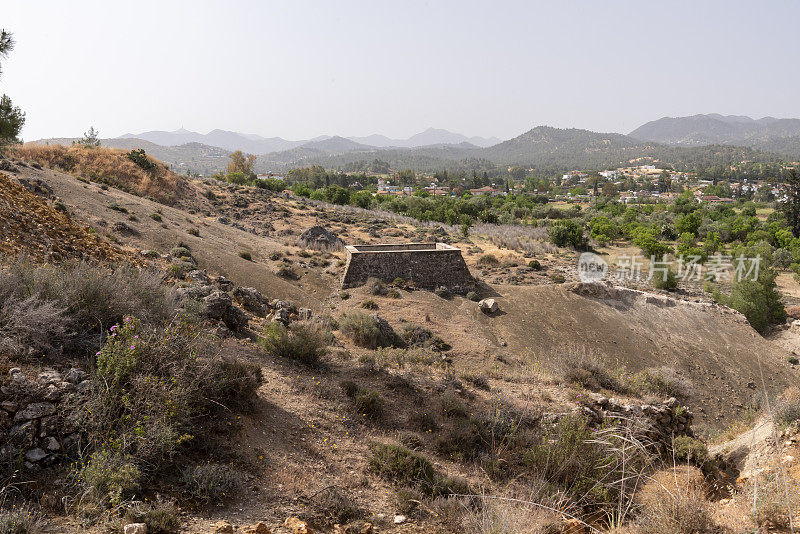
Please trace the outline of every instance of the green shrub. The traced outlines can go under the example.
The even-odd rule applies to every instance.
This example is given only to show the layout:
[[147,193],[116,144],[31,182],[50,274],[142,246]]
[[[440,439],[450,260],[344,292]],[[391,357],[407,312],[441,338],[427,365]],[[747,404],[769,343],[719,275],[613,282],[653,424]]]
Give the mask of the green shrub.
[[370,389],[360,389],[354,398],[355,406],[359,413],[373,419],[379,419],[383,414],[383,400],[378,392]]
[[275,251],[271,253],[270,252],[269,259],[273,261],[277,261],[281,259],[283,256],[282,252],[278,251]]
[[195,228],[189,228],[187,231],[188,234],[193,236],[195,237],[199,237],[200,235],[199,229]]
[[690,380],[679,375],[674,369],[667,367],[660,368],[649,368],[638,372],[631,376],[630,386],[632,390],[641,395],[646,394],[650,394],[669,397],[674,397],[684,403],[693,397],[693,386]]
[[294,323],[288,328],[274,321],[265,328],[261,342],[266,351],[274,356],[292,359],[309,366],[315,366],[326,353],[328,344],[327,333],[317,326]]
[[423,432],[431,432],[438,429],[438,424],[435,417],[433,415],[426,412],[414,412],[409,416],[408,423],[411,427]]
[[787,362],[793,365],[797,365],[800,361],[797,357],[793,356],[789,356],[788,358],[787,356]]
[[466,298],[471,301],[476,302],[477,302],[481,300],[479,295],[475,292],[471,291],[466,294]]
[[128,213],[128,210],[124,207],[114,202],[112,202],[108,207],[109,209],[123,213]]
[[192,256],[190,251],[187,247],[183,246],[173,247],[170,251],[170,255],[177,258],[182,258],[186,257],[191,258]]
[[361,302],[361,308],[366,309],[373,310],[378,309],[378,305],[374,300],[368,299]]
[[742,313],[747,319],[753,328],[762,334],[766,332],[770,325],[783,323],[786,318],[785,308],[775,282],[776,274],[769,269],[762,269],[757,280],[744,279],[734,282],[730,295],[724,295],[717,290],[714,294],[714,299]]
[[171,502],[157,501],[146,501],[126,508],[124,518],[126,523],[143,523],[147,525],[147,532],[151,534],[166,534],[177,532],[180,526],[180,521],[178,517],[175,505]]
[[478,259],[477,264],[482,266],[491,267],[498,266],[500,263],[498,259],[492,254],[485,254]]
[[442,298],[448,298],[452,295],[451,294],[448,288],[444,286],[439,286],[434,290],[434,294]]
[[706,445],[701,441],[692,437],[683,435],[674,438],[672,446],[675,460],[679,462],[686,462],[701,466],[708,460],[708,451]]
[[668,269],[665,273],[655,273],[652,279],[653,286],[657,289],[669,291],[675,291],[678,287],[678,279],[675,273],[672,269]]
[[424,457],[402,446],[387,444],[376,444],[372,448],[368,466],[370,470],[395,484],[415,488],[427,495],[433,495],[437,488],[437,483],[440,477],[431,462]]
[[388,298],[397,299],[401,298],[401,295],[399,291],[393,288],[387,291],[387,296]]
[[452,390],[446,390],[440,397],[440,401],[443,414],[449,417],[466,417],[467,413],[467,409],[456,392]]
[[387,293],[387,289],[384,283],[378,278],[370,277],[366,282],[364,287],[366,292],[371,295],[376,296],[382,296]]
[[340,385],[343,391],[347,397],[351,398],[355,398],[355,397],[359,390],[359,388],[355,382],[348,380],[342,381]]
[[144,170],[148,171],[156,168],[157,164],[149,159],[145,153],[144,149],[133,149],[126,154],[126,157],[132,161],[138,166]]
[[540,271],[542,268],[541,263],[537,260],[536,259],[529,261],[528,266],[528,267],[534,270],[535,271]]
[[563,275],[558,273],[554,273],[549,275],[550,280],[553,282],[557,284],[561,284],[566,282],[566,277]]
[[187,468],[183,472],[181,478],[183,489],[183,494],[187,499],[200,504],[205,504],[222,501],[231,497],[236,493],[243,483],[242,478],[237,471],[230,466],[209,463]]
[[585,246],[587,242],[583,228],[578,222],[568,220],[560,220],[553,223],[548,227],[548,236],[553,244],[560,247],[564,247],[581,248]]
[[358,345],[367,348],[374,349],[378,347],[384,347],[392,345],[394,341],[388,332],[384,332],[381,328],[377,318],[362,312],[355,312],[343,314],[339,322],[341,331],[348,336]]
[[0,533],[5,534],[40,534],[47,531],[45,522],[40,513],[26,507],[13,507],[10,509],[0,510]]
[[150,218],[157,222],[162,222],[163,220],[162,215],[158,213],[151,213],[150,216]]
[[134,463],[133,456],[107,450],[98,450],[92,453],[86,465],[81,468],[78,474],[79,481],[89,490],[96,501],[109,506],[117,506],[140,489],[140,480],[142,475],[138,467]]

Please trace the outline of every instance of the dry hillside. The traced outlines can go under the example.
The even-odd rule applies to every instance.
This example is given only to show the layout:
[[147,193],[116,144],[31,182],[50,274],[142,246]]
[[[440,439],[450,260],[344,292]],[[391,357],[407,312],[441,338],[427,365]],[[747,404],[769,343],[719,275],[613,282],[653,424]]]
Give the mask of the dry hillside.
[[[172,266],[169,279],[184,289],[195,287],[202,274],[187,275],[174,252],[180,245],[209,277],[221,276],[240,288],[253,288],[264,297],[263,310],[247,312],[248,325],[235,332],[219,327],[225,354],[257,365],[263,378],[252,405],[231,423],[224,457],[246,475],[235,497],[197,508],[178,501],[181,530],[210,533],[219,520],[229,521],[239,532],[261,520],[273,532],[292,532],[283,521],[295,515],[325,533],[335,524],[360,519],[381,532],[577,532],[609,526],[594,502],[576,501],[568,486],[561,499],[542,499],[548,485],[564,483],[550,465],[547,479],[532,475],[531,447],[548,447],[539,430],[569,414],[595,410],[611,396],[622,414],[646,404],[659,411],[669,395],[681,397],[674,421],[694,412],[694,434],[711,437],[749,421],[758,407],[757,392],[774,398],[798,380],[797,370],[787,362],[788,348],[759,336],[739,313],[690,295],[672,296],[604,285],[553,282],[552,273],[570,273],[575,254],[543,244],[536,253],[543,271],[525,268],[530,255],[477,233],[465,239],[455,232],[405,219],[312,203],[251,188],[187,179],[168,173],[148,182],[127,166],[120,152],[54,147],[22,148],[8,174],[28,184],[40,184],[38,197],[5,177],[0,182],[1,229],[7,252],[39,250],[44,258],[96,256],[100,258],[154,251]],[[395,242],[446,239],[462,249],[472,273],[485,282],[478,292],[496,299],[501,311],[491,316],[480,311],[476,302],[460,295],[440,295],[403,286],[340,291],[344,251],[308,251],[297,242],[299,232],[321,223],[349,242]],[[262,349],[264,327],[285,308],[299,324],[299,312],[284,302],[310,309],[318,324],[333,326],[322,361],[312,367]],[[431,460],[437,485],[408,488],[374,465],[377,444],[403,445]],[[404,348],[377,349],[349,334],[347,317],[376,312],[399,336],[409,335]],[[727,480],[723,491],[694,494],[694,505],[726,531],[736,532],[737,525],[718,503],[734,489]],[[712,463],[701,465],[708,480],[734,476],[745,468]],[[655,514],[652,503],[636,504],[634,532]],[[79,518],[53,512],[55,529],[78,529]],[[486,496],[480,506],[444,496],[467,491]],[[497,266],[478,262],[488,252],[501,259]],[[66,166],[63,158],[78,151],[78,164]],[[45,364],[27,361],[26,371],[37,372]],[[546,502],[555,512],[525,502]],[[25,235],[37,244],[24,249]],[[603,432],[602,420],[590,431]]]

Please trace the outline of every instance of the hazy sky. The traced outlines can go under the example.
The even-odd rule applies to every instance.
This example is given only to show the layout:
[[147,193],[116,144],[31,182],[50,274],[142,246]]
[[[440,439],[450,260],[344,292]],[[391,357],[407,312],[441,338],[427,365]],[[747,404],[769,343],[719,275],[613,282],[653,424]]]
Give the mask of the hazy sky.
[[359,135],[378,133],[405,138],[432,125],[466,134],[509,138],[540,124],[627,133],[642,123],[660,117],[714,112],[755,116],[800,117],[800,1],[555,1],[548,2],[396,1],[171,1],[63,1],[1,0],[0,27],[12,31],[18,44],[3,66],[0,88],[28,113],[24,139],[80,135],[93,124],[105,138],[143,130],[184,128],[204,132],[217,128],[298,140],[322,134]]

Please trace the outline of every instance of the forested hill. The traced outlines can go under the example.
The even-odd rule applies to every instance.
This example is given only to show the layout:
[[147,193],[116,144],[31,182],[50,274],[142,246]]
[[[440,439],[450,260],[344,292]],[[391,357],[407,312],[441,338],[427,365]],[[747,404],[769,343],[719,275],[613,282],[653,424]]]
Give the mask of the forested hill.
[[717,114],[708,114],[683,117],[666,117],[646,123],[630,133],[630,137],[643,141],[648,141],[671,145],[688,146],[697,146],[713,144],[723,144],[749,147],[780,154],[792,160],[800,159],[800,119],[778,119],[771,117],[756,119],[744,116],[725,116]]

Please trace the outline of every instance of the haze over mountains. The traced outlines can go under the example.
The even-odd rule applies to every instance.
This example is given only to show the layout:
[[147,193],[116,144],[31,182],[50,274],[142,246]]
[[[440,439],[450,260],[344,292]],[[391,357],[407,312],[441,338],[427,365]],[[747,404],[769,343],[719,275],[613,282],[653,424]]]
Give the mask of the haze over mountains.
[[[206,134],[202,134],[181,128],[175,131],[152,131],[135,134],[124,134],[119,138],[137,138],[164,146],[175,146],[195,142],[232,150],[242,150],[249,153],[262,154],[287,150],[302,146],[310,146],[314,147],[316,143],[336,138],[336,144],[347,149],[396,147],[409,148],[431,145],[442,145],[468,143],[480,147],[487,147],[501,142],[498,138],[471,137],[441,129],[430,128],[406,139],[392,139],[383,135],[375,134],[364,137],[345,137],[323,135],[307,140],[288,140],[278,137],[266,138],[256,134],[246,134],[216,129]],[[350,146],[342,141],[351,140]]]
[[744,116],[708,114],[685,117],[666,117],[646,123],[630,133],[630,137],[641,140],[658,142],[664,144],[684,146],[696,146],[712,144],[724,144],[746,146],[788,155],[786,146],[800,143],[800,119],[779,119],[772,117],[756,119]]
[[[629,134],[603,133],[574,128],[566,129],[538,126],[514,138],[502,142],[496,138],[470,137],[444,130],[431,128],[406,139],[394,139],[377,134],[364,137],[320,136],[307,140],[294,140],[219,130],[203,134],[187,130],[142,132],[103,140],[105,146],[128,149],[140,148],[176,168],[206,174],[225,170],[228,152],[238,150],[257,155],[256,172],[283,172],[296,166],[321,165],[333,169],[370,172],[370,165],[376,160],[388,163],[391,168],[431,172],[444,169],[459,169],[482,172],[495,166],[520,165],[552,173],[573,169],[597,170],[635,163],[659,162],[683,169],[711,165],[724,165],[745,160],[759,162],[800,161],[800,119],[753,118],[710,114],[674,118],[666,117],[644,124]],[[50,139],[45,142],[71,143],[72,139]]]

